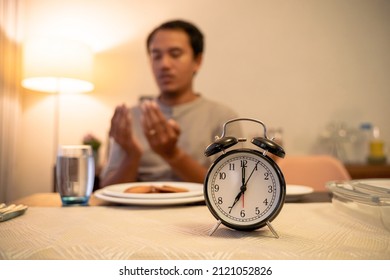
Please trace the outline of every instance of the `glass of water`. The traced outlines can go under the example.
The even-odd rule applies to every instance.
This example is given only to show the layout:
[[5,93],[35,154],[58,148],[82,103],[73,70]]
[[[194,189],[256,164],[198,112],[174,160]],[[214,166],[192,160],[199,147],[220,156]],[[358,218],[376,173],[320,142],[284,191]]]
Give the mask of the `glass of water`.
[[56,165],[56,173],[57,189],[61,197],[63,206],[78,205],[88,205],[88,202],[93,189],[95,172],[93,152],[91,146],[87,145],[65,145],[59,147]]

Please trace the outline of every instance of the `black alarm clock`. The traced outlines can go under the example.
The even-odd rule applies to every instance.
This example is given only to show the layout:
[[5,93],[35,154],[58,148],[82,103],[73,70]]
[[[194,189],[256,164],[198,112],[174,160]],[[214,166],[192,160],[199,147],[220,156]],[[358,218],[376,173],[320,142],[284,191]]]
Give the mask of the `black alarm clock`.
[[[285,156],[285,151],[281,146],[267,136],[265,123],[251,118],[238,118],[227,121],[223,126],[222,135],[206,148],[205,155],[210,156],[218,153],[222,154],[211,164],[204,182],[204,195],[206,204],[211,213],[218,221],[211,231],[210,236],[214,233],[221,223],[230,228],[242,231],[252,231],[267,225],[277,239],[278,235],[270,223],[280,212],[284,204],[286,191],[286,185],[284,177],[280,169],[273,159],[269,157],[269,153],[282,158]],[[245,148],[229,149],[239,142],[247,141],[247,138],[237,138],[233,136],[225,136],[227,125],[237,121],[250,121],[262,125],[264,137],[255,137],[250,141],[255,149]]]

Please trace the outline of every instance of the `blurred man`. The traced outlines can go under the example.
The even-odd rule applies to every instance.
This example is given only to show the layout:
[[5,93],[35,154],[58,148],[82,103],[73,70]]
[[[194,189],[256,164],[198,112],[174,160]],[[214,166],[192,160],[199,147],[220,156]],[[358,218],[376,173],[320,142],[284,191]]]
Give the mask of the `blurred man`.
[[[204,156],[204,150],[222,131],[222,126],[227,120],[237,117],[234,111],[195,92],[193,88],[193,80],[202,63],[204,42],[203,35],[196,26],[188,22],[177,20],[164,23],[152,31],[147,40],[147,49],[154,76],[160,92],[156,99],[144,101],[139,105],[129,109],[124,104],[117,107],[111,121],[110,136],[110,149],[108,161],[101,174],[101,187],[113,184],[140,181],[172,181],[203,182],[211,159]],[[241,131],[238,127],[231,132],[240,136]]]

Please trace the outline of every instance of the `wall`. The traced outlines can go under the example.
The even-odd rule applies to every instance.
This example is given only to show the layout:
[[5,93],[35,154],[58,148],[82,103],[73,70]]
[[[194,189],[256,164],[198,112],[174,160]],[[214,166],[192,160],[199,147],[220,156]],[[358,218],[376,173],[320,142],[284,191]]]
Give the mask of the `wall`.
[[[330,122],[342,122],[351,127],[357,128],[361,122],[369,121],[382,128],[382,137],[390,144],[389,112],[390,96],[390,1],[370,0],[299,0],[295,1],[235,0],[167,0],[163,1],[143,0],[70,0],[66,1],[28,0],[25,4],[25,37],[56,35],[71,37],[88,43],[96,52],[94,77],[96,88],[92,93],[60,97],[59,143],[79,143],[85,133],[91,132],[105,141],[113,108],[119,103],[134,104],[140,95],[156,94],[157,89],[151,75],[145,50],[145,37],[154,26],[167,19],[180,18],[191,20],[202,29],[206,37],[206,50],[204,64],[196,80],[196,90],[208,97],[222,102],[235,108],[241,116],[258,118],[271,127],[282,127],[284,135],[284,146],[288,154],[304,154],[322,151],[318,146],[318,138]],[[23,110],[21,118],[17,177],[11,192],[11,199],[36,192],[50,191],[52,187],[52,168],[55,150],[53,123],[55,96],[25,91],[23,95]],[[246,127],[248,135],[254,133],[254,127]]]

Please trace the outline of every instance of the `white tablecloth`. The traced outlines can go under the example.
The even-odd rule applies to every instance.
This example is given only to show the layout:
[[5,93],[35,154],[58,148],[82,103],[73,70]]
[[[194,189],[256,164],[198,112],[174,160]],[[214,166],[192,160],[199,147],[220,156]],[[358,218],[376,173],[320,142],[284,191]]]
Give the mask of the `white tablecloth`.
[[207,260],[246,259],[390,259],[390,232],[380,227],[363,223],[341,212],[330,203],[310,203],[306,204],[285,204],[280,214],[272,223],[281,238],[276,239],[267,227],[253,232],[242,232],[231,230],[222,225],[212,236],[207,235],[216,222],[206,206],[144,207],[109,206],[87,207],[50,207],[30,207],[24,215],[0,224],[0,259],[145,259],[203,259]]

